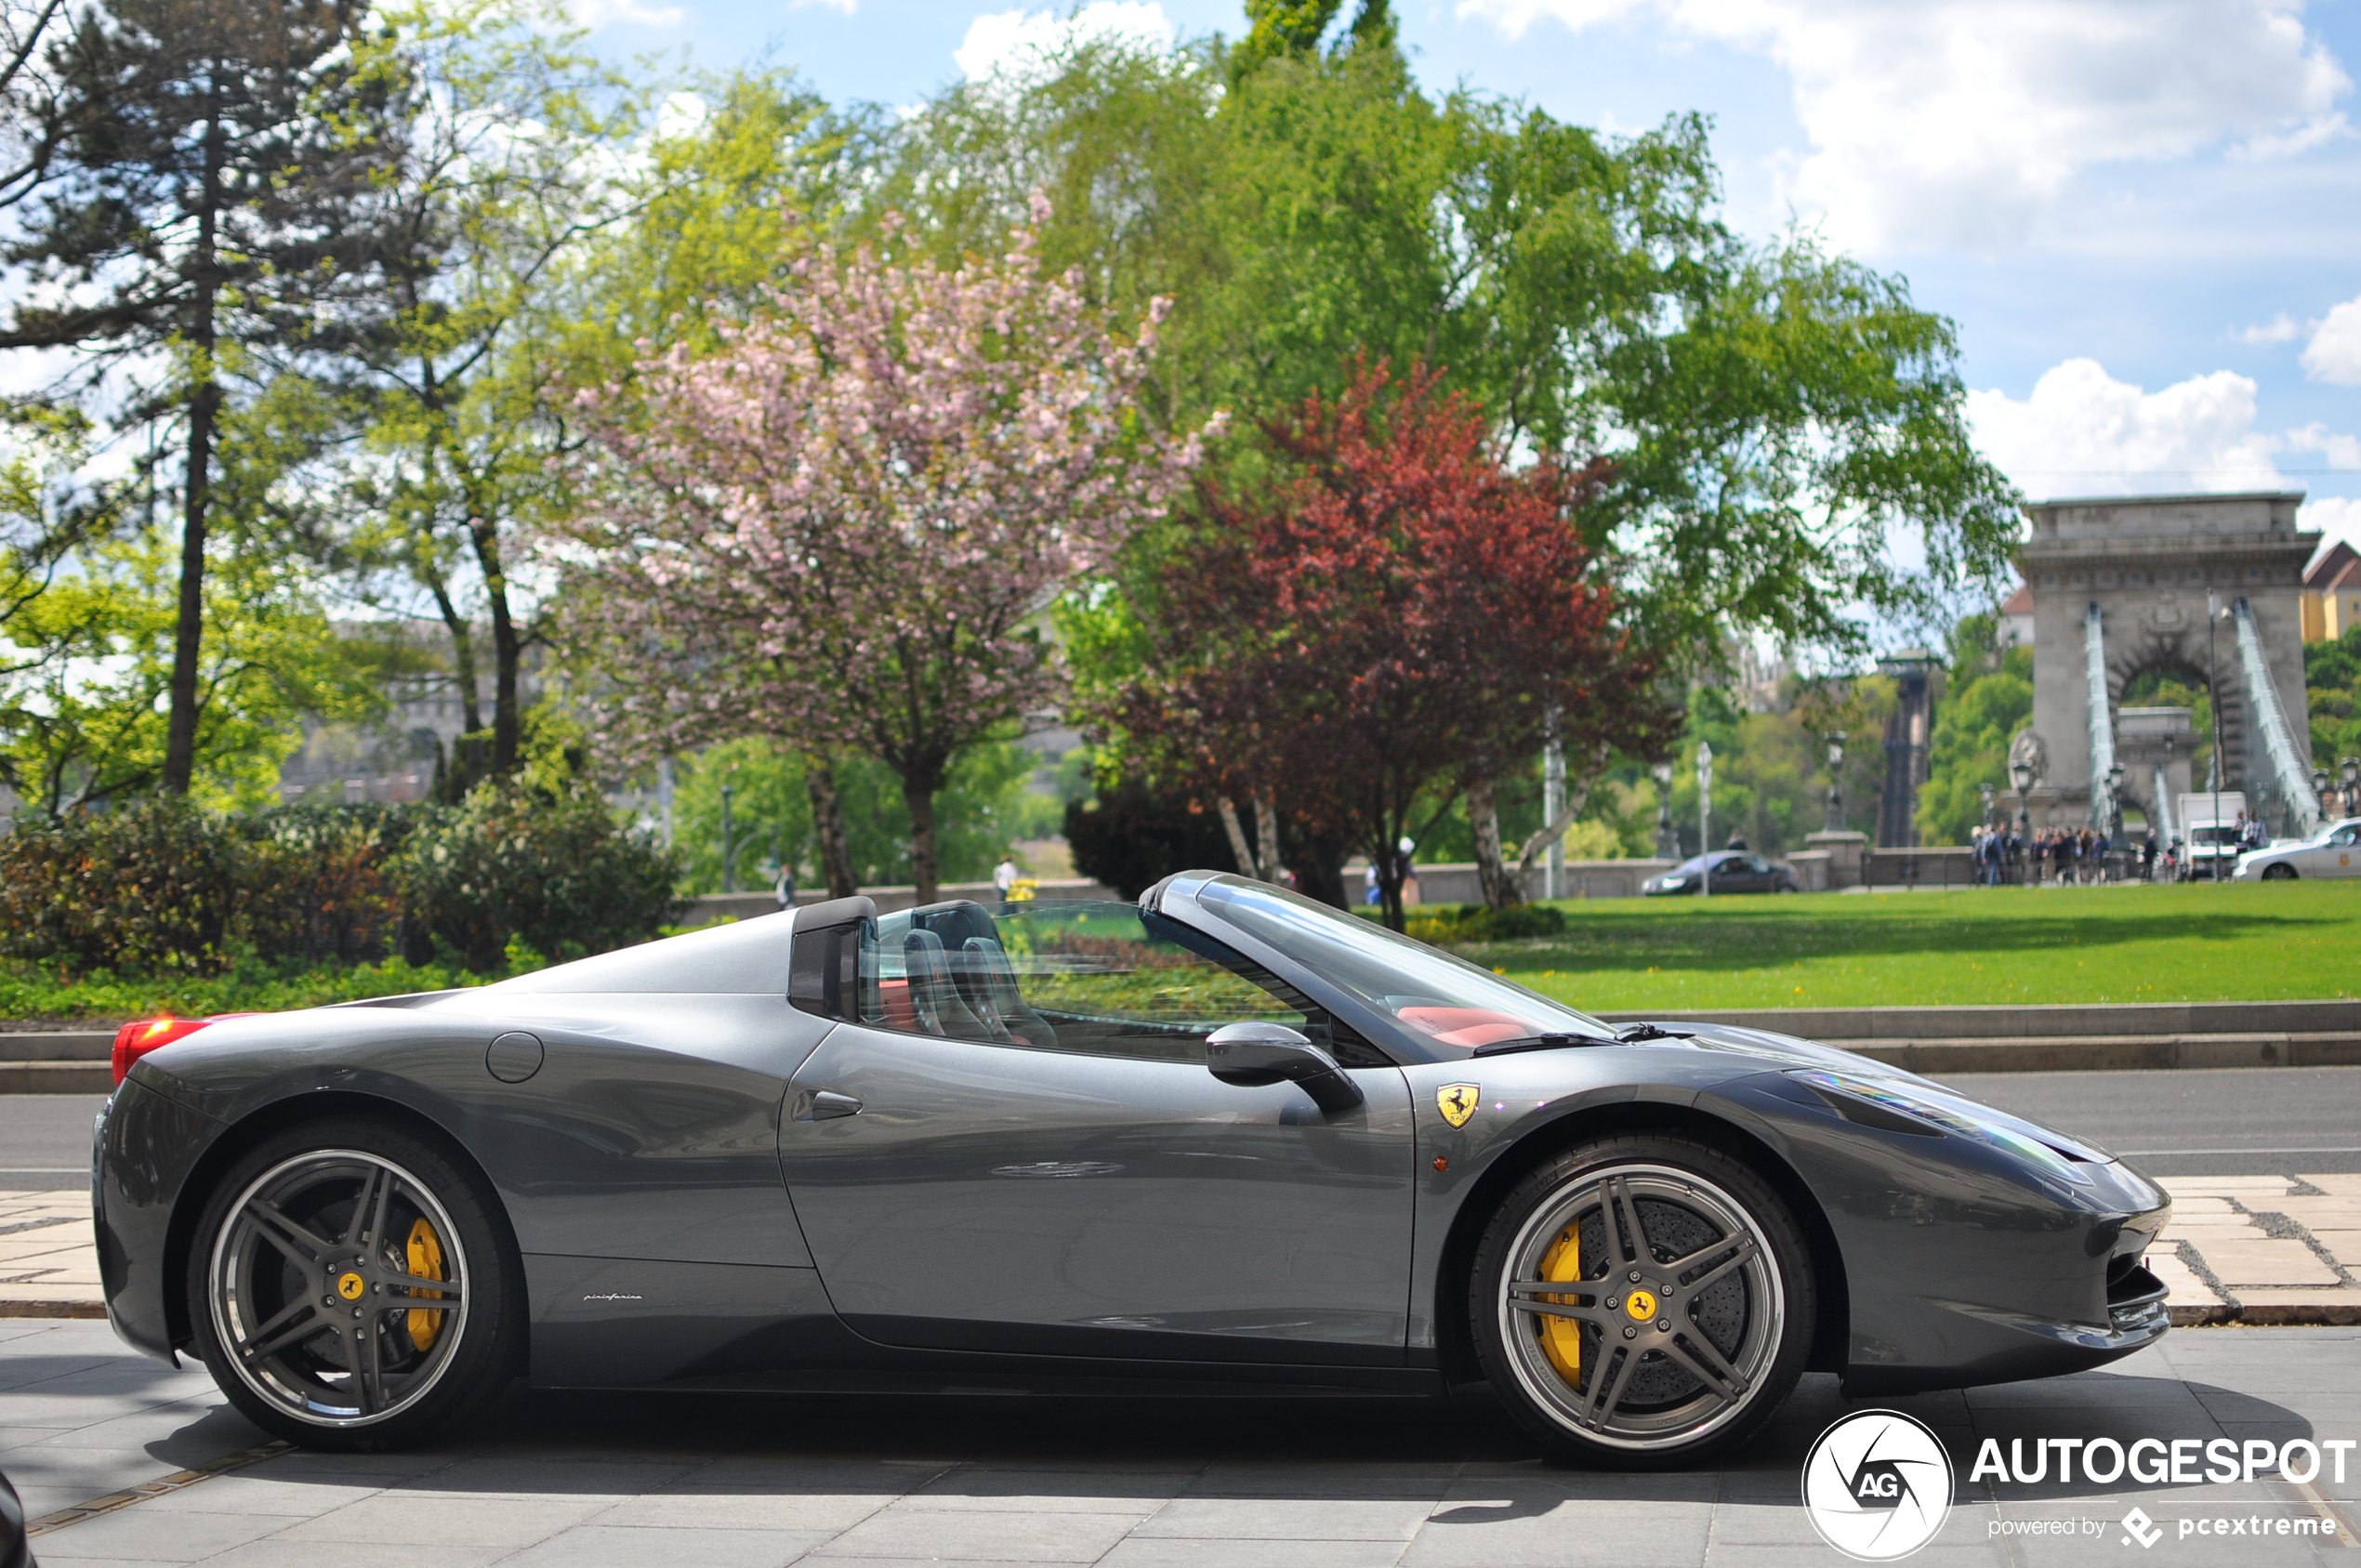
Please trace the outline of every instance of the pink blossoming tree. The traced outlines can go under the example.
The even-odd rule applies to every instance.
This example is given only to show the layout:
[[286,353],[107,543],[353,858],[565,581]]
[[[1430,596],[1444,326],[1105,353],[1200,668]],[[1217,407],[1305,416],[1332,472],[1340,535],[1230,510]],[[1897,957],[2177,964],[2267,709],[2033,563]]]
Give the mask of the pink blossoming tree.
[[1006,255],[949,270],[862,247],[849,255],[816,241],[757,318],[728,329],[710,353],[677,349],[641,361],[633,381],[584,398],[596,441],[589,505],[564,526],[555,552],[579,588],[577,614],[608,651],[606,734],[641,755],[686,749],[732,736],[767,733],[814,755],[847,747],[877,758],[902,780],[919,902],[939,891],[933,802],[956,753],[1061,693],[1062,673],[1042,621],[1047,605],[1163,509],[1200,457],[1201,435],[1175,437],[1152,428],[1138,402],[1167,300],[1128,336],[1110,332],[1082,296],[1079,273],[1043,277],[1031,229],[1018,230]]

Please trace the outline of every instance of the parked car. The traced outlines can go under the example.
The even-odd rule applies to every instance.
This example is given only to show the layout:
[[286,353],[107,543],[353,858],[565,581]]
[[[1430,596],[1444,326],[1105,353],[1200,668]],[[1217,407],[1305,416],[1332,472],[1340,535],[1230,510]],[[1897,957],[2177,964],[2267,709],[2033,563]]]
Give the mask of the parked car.
[[1121,1394],[1286,1390],[1433,1397],[1483,1379],[1550,1455],[1606,1465],[1688,1464],[1759,1431],[1809,1368],[1839,1373],[1854,1398],[2070,1373],[2127,1356],[2166,1333],[2165,1288],[2142,1262],[2170,1206],[2159,1187],[2104,1152],[1877,1061],[1785,1035],[1708,1024],[1609,1024],[1363,918],[1239,876],[1189,871],[1117,903],[941,903],[880,917],[865,897],[785,911],[467,989],[207,1023],[162,1045],[137,1024],[98,1138],[95,1206],[109,1319],[128,1343],[162,1360],[198,1355],[237,1409],[274,1434],[318,1448],[376,1449],[447,1435],[521,1375],[541,1388],[798,1390],[850,1399],[867,1388]]
[[2309,839],[2274,845],[2240,856],[2233,881],[2284,880],[2302,878],[2361,877],[2361,818],[2349,818],[2331,824]]
[[0,1475],[0,1568],[37,1568],[30,1548],[26,1527],[28,1522],[19,1496],[5,1475]]
[[[1724,850],[1691,859],[1667,872],[1642,882],[1642,896],[1688,895],[1705,891],[1711,893],[1797,893],[1803,890],[1801,880],[1791,865],[1744,850]],[[1709,889],[1706,876],[1710,862]]]

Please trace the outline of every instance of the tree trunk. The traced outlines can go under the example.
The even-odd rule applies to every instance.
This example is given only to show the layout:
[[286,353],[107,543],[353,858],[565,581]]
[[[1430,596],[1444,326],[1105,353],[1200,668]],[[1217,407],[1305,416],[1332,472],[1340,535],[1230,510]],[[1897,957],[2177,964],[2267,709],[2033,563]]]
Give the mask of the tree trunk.
[[211,450],[220,395],[212,362],[216,345],[215,250],[222,137],[218,112],[208,116],[204,141],[204,165],[193,266],[198,277],[186,337],[197,359],[198,377],[190,398],[183,533],[172,672],[169,679],[167,733],[161,784],[165,795],[187,796],[193,779],[200,707],[199,692]]
[[806,757],[807,787],[813,811],[814,833],[821,871],[832,899],[851,897],[857,890],[855,875],[851,862],[840,801],[830,758],[816,752]]
[[1219,811],[1233,851],[1243,875],[1250,878],[1258,878],[1261,876],[1255,858],[1249,848],[1233,801],[1226,796],[1220,798]]
[[904,795],[911,824],[915,905],[923,906],[938,902],[940,891],[935,815],[935,796],[940,784],[939,773],[913,772],[904,775]]
[[1555,821],[1547,824],[1527,840],[1521,850],[1520,863],[1516,874],[1520,886],[1530,876],[1541,852],[1563,835],[1587,806],[1588,797],[1606,759],[1609,749],[1602,744],[1589,758],[1578,779],[1569,773],[1565,804]]
[[469,536],[484,582],[494,651],[495,672],[492,771],[505,776],[518,766],[521,748],[520,689],[522,639],[514,623],[506,584],[497,524],[479,510],[468,520]]
[[481,701],[471,628],[450,597],[441,573],[429,565],[423,569],[452,642],[455,680],[463,708],[463,734],[481,731]]
[[1406,916],[1404,901],[1408,856],[1398,849],[1398,836],[1390,836],[1373,850],[1372,863],[1378,873],[1380,916],[1387,929],[1398,932],[1405,930]]
[[1260,879],[1276,884],[1280,876],[1282,859],[1279,843],[1279,828],[1274,799],[1270,790],[1257,792],[1254,800]]
[[1482,895],[1488,909],[1512,908],[1525,902],[1521,879],[1512,875],[1505,861],[1501,841],[1496,794],[1491,782],[1470,786],[1467,796],[1470,817],[1473,827],[1474,850]]

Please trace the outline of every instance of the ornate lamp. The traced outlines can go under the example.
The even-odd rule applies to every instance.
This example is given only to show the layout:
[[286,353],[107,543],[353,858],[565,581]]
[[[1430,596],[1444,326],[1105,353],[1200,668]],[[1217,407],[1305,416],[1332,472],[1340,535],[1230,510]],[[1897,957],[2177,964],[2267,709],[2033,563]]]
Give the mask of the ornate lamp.
[[2014,788],[2019,797],[2018,824],[2021,829],[2029,826],[2029,816],[2027,809],[2026,797],[2034,778],[2034,770],[2029,760],[2018,759],[2010,763],[2010,771]]
[[1848,732],[1832,731],[1825,739],[1829,782],[1827,803],[1827,832],[1840,832],[1843,829],[1840,771]]
[[2108,787],[2108,821],[2105,826],[2105,836],[2109,851],[2122,847],[2122,826],[2121,788],[2127,771],[2120,762],[2111,764],[2106,775]]
[[1981,798],[1981,814],[1980,821],[1984,826],[1991,826],[1995,796],[1994,786],[1988,782],[1979,784],[1978,787]]
[[2346,814],[2361,814],[2361,758],[2348,758],[2341,759],[2341,769],[2344,793],[2344,810]]

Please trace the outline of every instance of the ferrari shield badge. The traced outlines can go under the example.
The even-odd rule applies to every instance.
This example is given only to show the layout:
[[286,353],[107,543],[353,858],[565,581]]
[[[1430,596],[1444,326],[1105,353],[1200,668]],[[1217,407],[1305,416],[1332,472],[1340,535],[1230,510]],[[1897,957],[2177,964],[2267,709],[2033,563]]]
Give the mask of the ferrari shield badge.
[[1448,1124],[1455,1128],[1464,1127],[1478,1107],[1481,1091],[1479,1085],[1462,1083],[1444,1086],[1438,1090],[1437,1100],[1440,1112]]

